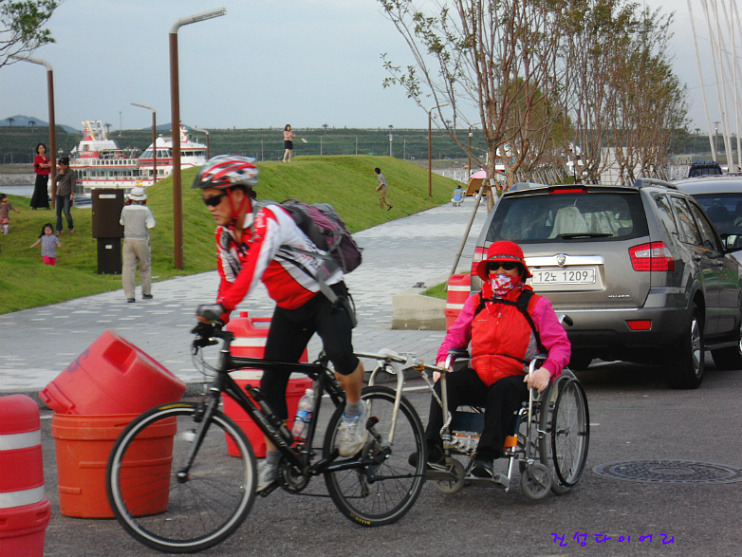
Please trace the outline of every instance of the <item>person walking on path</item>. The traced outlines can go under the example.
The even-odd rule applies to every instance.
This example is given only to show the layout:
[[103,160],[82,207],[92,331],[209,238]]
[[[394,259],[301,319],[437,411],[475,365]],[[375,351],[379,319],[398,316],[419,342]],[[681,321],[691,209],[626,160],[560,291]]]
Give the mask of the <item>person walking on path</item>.
[[6,194],[0,194],[0,225],[3,234],[9,234],[10,215],[10,211],[14,211],[17,213],[21,212],[13,206],[9,201]]
[[41,243],[41,254],[45,265],[55,266],[56,262],[56,248],[61,246],[58,237],[53,232],[53,228],[51,223],[46,223],[42,228],[41,234],[35,243],[30,246],[32,249]]
[[155,226],[155,220],[151,211],[146,205],[146,195],[143,187],[133,187],[128,196],[129,203],[122,210],[119,223],[124,226],[123,266],[122,273],[122,284],[128,303],[135,303],[135,279],[137,264],[139,264],[140,278],[143,299],[152,299],[151,288],[151,249],[148,230]]
[[377,175],[378,187],[377,185],[376,191],[379,192],[379,196],[380,206],[383,210],[386,205],[387,210],[391,210],[393,206],[386,200],[387,185],[385,177],[381,172],[380,168],[376,167],[374,171]]
[[57,184],[56,199],[56,225],[57,235],[60,236],[63,228],[62,217],[63,212],[66,219],[68,227],[68,234],[74,233],[74,225],[70,210],[74,199],[74,193],[76,182],[76,172],[69,167],[69,157],[62,157],[59,162],[60,166],[60,173],[54,178]]
[[284,140],[284,148],[285,150],[283,158],[284,163],[291,161],[293,150],[293,140],[295,137],[290,124],[286,124],[283,134]]
[[34,169],[36,176],[34,191],[31,200],[30,205],[32,209],[42,208],[49,209],[49,205],[47,188],[51,165],[49,157],[46,156],[46,147],[43,143],[39,143],[35,149],[36,154],[34,160]]

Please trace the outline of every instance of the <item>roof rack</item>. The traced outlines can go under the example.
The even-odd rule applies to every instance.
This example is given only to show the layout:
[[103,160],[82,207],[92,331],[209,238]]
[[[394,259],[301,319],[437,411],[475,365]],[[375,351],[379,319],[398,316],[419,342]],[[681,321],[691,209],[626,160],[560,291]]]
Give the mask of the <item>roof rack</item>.
[[660,186],[677,190],[678,189],[676,185],[668,181],[655,178],[645,177],[639,177],[635,182],[634,186],[639,189],[643,187],[652,186]]

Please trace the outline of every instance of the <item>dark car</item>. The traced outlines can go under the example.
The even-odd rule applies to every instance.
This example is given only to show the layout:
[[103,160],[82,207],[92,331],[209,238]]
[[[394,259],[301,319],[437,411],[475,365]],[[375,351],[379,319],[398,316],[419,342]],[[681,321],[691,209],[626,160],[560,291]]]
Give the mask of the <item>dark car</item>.
[[[548,297],[559,314],[567,314],[574,324],[567,329],[573,350],[571,365],[578,370],[587,367],[594,358],[661,363],[666,370],[668,383],[674,387],[697,388],[704,376],[703,350],[710,349],[718,367],[741,368],[740,331],[742,324],[742,270],[738,261],[728,253],[701,206],[689,195],[674,188],[646,183],[632,186],[518,184],[503,195],[492,210],[477,241],[474,263],[481,260],[491,242],[508,239],[521,245],[534,278],[530,280],[535,291]],[[473,288],[479,288],[479,279],[473,277]]]
[[710,176],[679,181],[674,183],[677,188],[691,194],[703,207],[715,228],[728,248],[738,260],[742,262],[742,176],[729,174],[720,176]]

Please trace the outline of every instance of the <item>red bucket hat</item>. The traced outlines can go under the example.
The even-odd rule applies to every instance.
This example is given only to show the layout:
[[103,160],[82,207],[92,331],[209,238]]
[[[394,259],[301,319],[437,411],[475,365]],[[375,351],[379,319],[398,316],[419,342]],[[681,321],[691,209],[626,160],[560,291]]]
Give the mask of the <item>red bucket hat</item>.
[[489,276],[487,269],[487,264],[492,261],[510,261],[520,263],[524,269],[526,278],[533,277],[525,262],[523,251],[516,243],[509,241],[497,241],[490,245],[487,251],[487,258],[481,261],[477,264],[476,271],[477,275],[483,280],[487,280]]

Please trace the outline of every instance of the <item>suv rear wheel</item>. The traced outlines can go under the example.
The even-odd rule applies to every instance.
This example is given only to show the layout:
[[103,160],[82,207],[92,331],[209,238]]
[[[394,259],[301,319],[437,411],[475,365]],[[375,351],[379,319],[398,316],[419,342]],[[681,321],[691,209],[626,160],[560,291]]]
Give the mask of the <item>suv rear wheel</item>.
[[692,389],[698,388],[702,382],[705,370],[704,361],[704,342],[702,313],[695,302],[692,308],[691,317],[685,331],[680,340],[680,355],[670,361],[670,366],[667,372],[667,381],[669,386],[673,388]]
[[723,370],[737,370],[742,369],[742,323],[741,323],[736,346],[727,347],[714,350],[711,351],[713,359],[718,369]]

